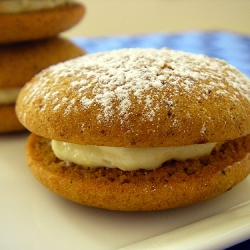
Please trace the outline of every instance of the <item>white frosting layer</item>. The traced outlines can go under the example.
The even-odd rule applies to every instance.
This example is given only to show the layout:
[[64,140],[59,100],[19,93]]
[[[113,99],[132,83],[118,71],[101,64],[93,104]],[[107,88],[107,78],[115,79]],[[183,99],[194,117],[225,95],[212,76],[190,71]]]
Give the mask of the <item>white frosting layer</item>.
[[151,170],[160,167],[165,161],[173,159],[178,160],[183,160],[197,158],[210,154],[216,143],[200,144],[176,147],[162,147],[140,148],[107,147],[105,146],[85,146],[52,140],[52,149],[57,157],[62,160],[72,162],[85,167],[95,168],[99,167],[118,168],[127,171],[142,169]]
[[0,105],[6,104],[10,104],[15,103],[16,100],[19,92],[22,89],[20,88],[1,88],[0,91]]
[[72,0],[10,0],[3,0],[5,1],[0,1],[0,13],[16,13],[32,11],[44,9],[48,8],[52,8],[69,2],[72,2]]

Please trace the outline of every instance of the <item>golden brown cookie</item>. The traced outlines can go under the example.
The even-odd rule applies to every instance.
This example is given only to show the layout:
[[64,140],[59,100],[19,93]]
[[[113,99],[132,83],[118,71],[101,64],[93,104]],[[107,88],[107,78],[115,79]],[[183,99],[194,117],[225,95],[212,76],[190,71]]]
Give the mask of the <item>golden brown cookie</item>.
[[[54,192],[68,199],[82,204],[109,209],[131,211],[158,210],[188,205],[214,197],[230,189],[247,176],[250,170],[250,80],[242,73],[222,60],[166,49],[122,49],[84,56],[55,65],[41,72],[25,85],[17,99],[16,111],[20,122],[32,132],[27,144],[27,160],[31,170],[38,180]],[[121,171],[118,166],[109,167],[104,164],[94,168],[89,168],[83,165],[72,163],[68,159],[62,160],[57,157],[51,147],[51,140],[74,143],[79,147],[88,145],[130,148],[163,148],[189,146],[196,144],[217,143],[212,152],[202,156],[179,160],[172,158],[161,163],[161,165],[150,170],[145,170],[141,164],[136,171]],[[123,155],[124,161],[128,161],[129,155]],[[68,150],[67,144],[63,150],[65,155]]]
[[0,44],[33,40],[45,38],[52,37],[72,27],[78,23],[81,19],[85,13],[85,8],[82,4],[76,3],[69,3],[52,8],[34,11],[17,13],[0,13]]
[[103,53],[91,54],[51,67],[35,77],[25,86],[20,94],[17,110],[20,121],[33,133],[56,140],[70,142],[83,145],[115,146],[124,147],[159,147],[187,145],[230,140],[250,134],[250,119],[249,90],[250,80],[236,69],[225,62],[217,59],[213,59],[200,55],[196,55],[165,49],[160,50],[150,49],[123,49]]
[[59,62],[74,58],[86,54],[83,50],[68,39],[61,37],[56,37],[37,41],[20,43],[0,46],[0,87],[21,87],[35,75],[43,69],[48,67]]
[[11,104],[13,105],[0,105],[0,133],[5,133],[21,131],[26,130],[24,126],[21,124],[17,118],[15,111],[15,104]]
[[85,169],[78,165],[73,164],[69,164],[57,158],[51,149],[50,140],[31,134],[28,140],[26,151],[28,164],[35,177],[48,188],[57,194],[65,198],[78,203],[91,206],[114,210],[129,211],[146,211],[159,210],[184,206],[209,199],[227,191],[245,178],[250,172],[250,136],[244,137],[234,141],[230,141],[226,143],[217,151],[216,150],[209,156],[194,160],[180,161],[170,161],[165,163],[162,167],[149,171],[142,170],[130,171],[124,171],[117,169],[100,168],[94,169]]
[[[0,92],[2,91],[9,90],[13,88],[20,88],[36,74],[41,71],[41,70],[59,62],[74,58],[85,54],[85,51],[80,48],[66,38],[55,37],[48,39],[30,42],[20,43],[0,46]],[[24,128],[15,116],[15,109],[14,105],[15,99],[10,106],[10,102],[6,103],[2,103],[1,96],[3,95],[0,93],[0,101],[1,119],[0,124],[0,133],[13,131],[24,130]]]

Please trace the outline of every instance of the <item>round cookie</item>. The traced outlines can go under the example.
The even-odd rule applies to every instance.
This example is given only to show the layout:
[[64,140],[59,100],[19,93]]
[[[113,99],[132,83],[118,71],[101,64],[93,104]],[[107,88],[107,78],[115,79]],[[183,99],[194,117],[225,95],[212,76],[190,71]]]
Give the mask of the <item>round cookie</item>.
[[[20,88],[36,74],[42,70],[53,64],[77,57],[86,54],[83,50],[67,39],[58,37],[55,37],[44,40],[6,45],[2,45],[0,48],[0,91],[12,88]],[[15,114],[15,103],[12,104],[0,103],[0,117],[4,117],[0,123],[0,133],[12,132],[16,131],[25,130],[18,120]]]
[[[17,99],[16,111],[20,122],[32,132],[27,144],[26,152],[28,165],[38,180],[54,192],[72,201],[87,205],[109,209],[129,211],[158,210],[184,206],[212,198],[230,189],[245,178],[250,171],[250,80],[242,73],[222,60],[166,49],[124,49],[88,55],[49,67],[40,73],[24,86]],[[171,160],[163,162],[161,166],[152,170],[145,170],[142,165],[136,170],[128,171],[102,166],[95,168],[89,168],[57,158],[51,147],[51,140],[74,143],[80,146],[90,145],[131,148],[168,147],[178,147],[196,144],[217,143],[211,154],[199,158],[182,160]]]
[[5,45],[0,46],[0,88],[21,87],[35,75],[43,69],[48,67],[59,62],[74,58],[86,54],[83,50],[68,39],[61,37],[55,37],[37,41]]
[[250,80],[236,69],[222,60],[209,58],[202,55],[195,55],[167,49],[158,50],[154,49],[122,49],[113,51],[86,55],[49,68],[35,77],[25,86],[20,94],[17,109],[20,121],[31,131],[36,134],[59,141],[65,141],[82,145],[114,146],[119,147],[157,147],[180,146],[230,140],[244,136],[250,133],[250,107],[249,103],[250,89]]
[[58,34],[72,27],[78,23],[81,19],[85,13],[85,8],[82,4],[76,3],[70,3],[62,5],[52,8],[34,11],[17,13],[0,13],[0,44],[18,42],[34,40],[56,36]]
[[27,162],[31,171],[40,182],[55,193],[69,200],[85,205],[113,210],[128,211],[147,211],[160,210],[184,206],[210,199],[229,190],[246,177],[250,172],[250,136],[227,142],[218,151],[214,151],[210,156],[195,160],[179,161],[170,161],[165,163],[162,167],[149,171],[142,170],[129,171],[107,168],[85,169],[81,166],[67,163],[57,158],[51,149],[50,140],[33,134],[31,134],[28,140],[26,151]]

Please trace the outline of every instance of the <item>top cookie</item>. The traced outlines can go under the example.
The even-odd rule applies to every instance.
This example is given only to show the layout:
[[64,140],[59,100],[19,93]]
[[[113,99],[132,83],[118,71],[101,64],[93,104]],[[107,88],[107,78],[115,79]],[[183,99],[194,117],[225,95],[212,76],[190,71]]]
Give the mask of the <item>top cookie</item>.
[[80,21],[85,12],[85,8],[82,4],[74,3],[66,3],[52,8],[48,8],[40,10],[34,10],[25,12],[15,13],[6,13],[4,12],[0,13],[0,44],[18,42],[41,39],[54,36],[72,27]]
[[47,138],[81,144],[130,147],[146,147],[175,146],[214,142],[218,142],[238,138],[250,133],[250,80],[236,69],[222,60],[166,49],[122,49],[102,53],[92,54],[55,65],[43,71],[32,79],[22,90],[17,101],[17,114],[21,122],[34,133]]

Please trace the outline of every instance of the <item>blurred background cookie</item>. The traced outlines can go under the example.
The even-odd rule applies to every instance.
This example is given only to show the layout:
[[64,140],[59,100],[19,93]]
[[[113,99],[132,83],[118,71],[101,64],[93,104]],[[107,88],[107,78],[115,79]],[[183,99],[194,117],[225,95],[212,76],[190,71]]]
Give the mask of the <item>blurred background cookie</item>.
[[81,3],[76,3],[70,0],[38,0],[34,1],[28,0],[24,1],[16,0],[12,1],[1,1],[0,6],[0,44],[33,40],[55,36],[61,32],[69,29],[79,22],[85,13],[85,7]]
[[59,62],[65,61],[85,54],[83,50],[66,38],[55,37],[50,39],[14,44],[4,45],[0,46],[0,118],[1,116],[0,125],[0,133],[5,132],[17,131],[24,129],[18,121],[15,115],[14,107],[16,98],[22,86],[41,70]]

